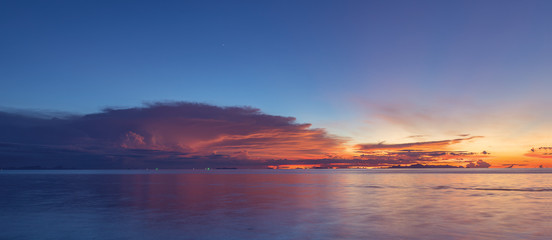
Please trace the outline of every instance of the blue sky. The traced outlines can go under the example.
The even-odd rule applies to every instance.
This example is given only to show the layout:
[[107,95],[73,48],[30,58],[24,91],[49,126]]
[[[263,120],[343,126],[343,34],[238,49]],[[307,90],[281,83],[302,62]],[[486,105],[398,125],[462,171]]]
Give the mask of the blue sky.
[[[460,118],[478,118],[484,114],[516,120],[504,128],[524,122],[541,130],[549,128],[550,113],[535,113],[552,102],[548,92],[552,84],[552,29],[552,2],[548,1],[162,1],[1,1],[0,6],[0,80],[0,107],[20,109],[38,109],[86,113],[95,112],[106,106],[125,107],[139,106],[142,102],[165,101],[193,101],[225,106],[244,105],[256,107],[269,114],[297,117],[299,122],[308,122],[338,135],[370,141],[398,140],[411,134],[426,134],[437,137],[466,132],[476,135],[493,124],[493,119],[482,117],[480,125]],[[413,119],[407,123],[400,123],[400,117]],[[535,116],[527,121],[524,117],[531,113]],[[415,119],[424,114],[432,117]]]

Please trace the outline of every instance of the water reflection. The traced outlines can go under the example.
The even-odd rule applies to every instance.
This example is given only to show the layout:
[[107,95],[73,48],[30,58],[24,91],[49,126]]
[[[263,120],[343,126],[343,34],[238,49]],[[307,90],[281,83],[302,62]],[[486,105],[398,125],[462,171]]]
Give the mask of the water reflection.
[[0,172],[0,223],[4,230],[0,234],[0,239],[114,239],[123,238],[152,239],[166,238],[175,239],[430,239],[545,239],[552,234],[549,224],[552,217],[552,210],[548,205],[552,195],[551,173],[541,170],[540,174],[519,172],[489,171],[451,172],[435,170],[431,171],[380,171],[309,170],[265,171],[253,170],[245,171],[222,170],[218,171],[126,171],[52,172]]

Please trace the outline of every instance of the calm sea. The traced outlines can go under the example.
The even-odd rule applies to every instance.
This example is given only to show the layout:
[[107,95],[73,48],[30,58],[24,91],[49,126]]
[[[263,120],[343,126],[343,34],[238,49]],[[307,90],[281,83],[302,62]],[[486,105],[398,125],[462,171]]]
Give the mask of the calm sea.
[[139,171],[135,170],[66,170],[52,171],[44,170],[24,171],[6,170],[0,171],[0,239],[402,239],[552,239],[552,169],[381,169],[375,170],[182,170]]

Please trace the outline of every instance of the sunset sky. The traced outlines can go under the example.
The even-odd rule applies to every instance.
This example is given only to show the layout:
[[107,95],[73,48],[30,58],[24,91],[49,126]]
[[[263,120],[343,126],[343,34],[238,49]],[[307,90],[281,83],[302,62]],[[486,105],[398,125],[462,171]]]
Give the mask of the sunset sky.
[[488,1],[71,1],[0,1],[0,168],[33,166],[89,168],[194,167],[338,166],[353,167],[379,167],[416,164],[492,167],[552,167],[552,96],[552,1]]

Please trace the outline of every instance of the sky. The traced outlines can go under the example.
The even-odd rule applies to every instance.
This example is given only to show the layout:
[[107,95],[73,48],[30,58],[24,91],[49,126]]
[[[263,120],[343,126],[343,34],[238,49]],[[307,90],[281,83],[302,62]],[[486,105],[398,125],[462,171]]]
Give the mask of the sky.
[[0,2],[0,129],[4,129],[0,137],[0,167],[45,166],[94,167],[180,167],[209,166],[374,167],[416,164],[495,167],[552,167],[552,113],[546,109],[551,104],[552,72],[552,1],[135,1],[7,1]]

